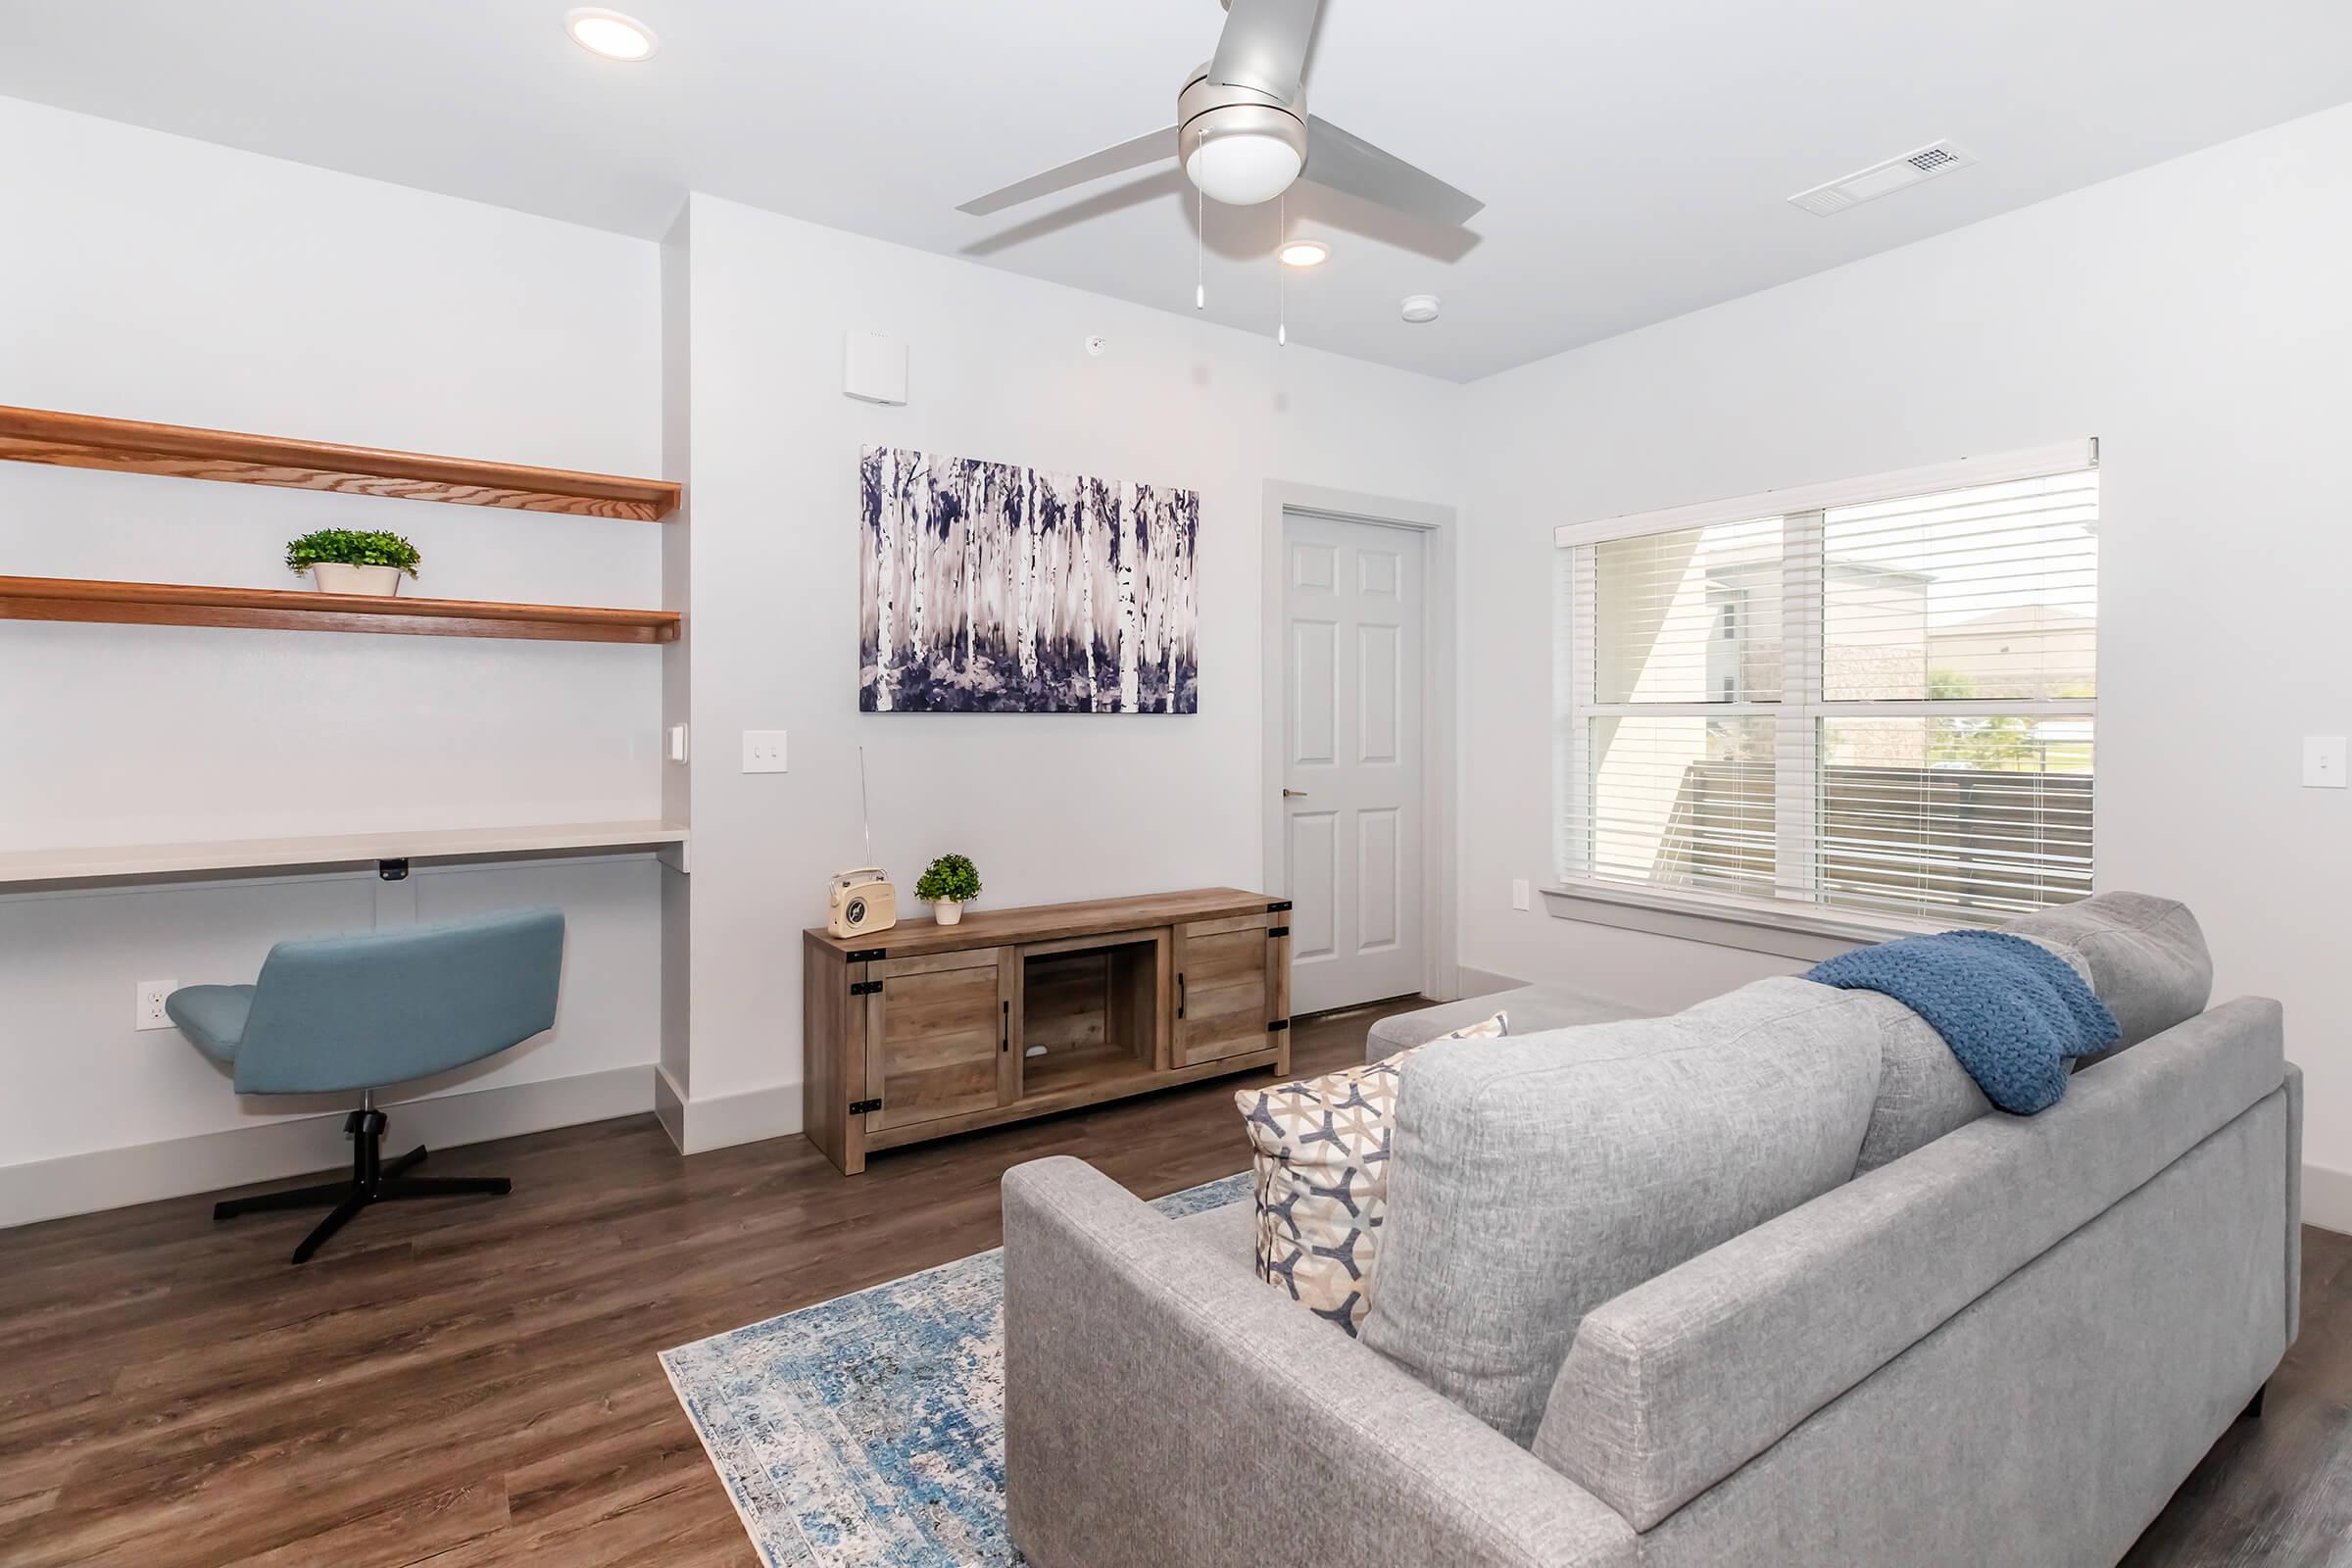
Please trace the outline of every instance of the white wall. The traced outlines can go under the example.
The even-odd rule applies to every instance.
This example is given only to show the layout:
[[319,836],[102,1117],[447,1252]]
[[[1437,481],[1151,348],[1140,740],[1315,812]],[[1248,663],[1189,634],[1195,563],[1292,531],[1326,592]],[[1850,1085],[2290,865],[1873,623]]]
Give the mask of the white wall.
[[[0,464],[0,570],[283,585],[282,541],[326,521],[400,528],[424,547],[431,594],[692,606],[683,650],[0,622],[0,841],[16,846],[382,825],[654,815],[664,807],[659,719],[691,713],[698,761],[666,784],[697,829],[691,878],[627,859],[420,874],[405,897],[354,876],[0,899],[0,1073],[32,1091],[0,1099],[0,1166],[253,1124],[268,1107],[240,1105],[174,1033],[129,1031],[131,981],[249,974],[271,939],[433,911],[554,899],[574,915],[572,985],[560,1030],[474,1082],[541,1080],[663,1060],[727,1137],[798,1127],[800,928],[817,918],[823,877],[858,859],[856,747],[868,749],[878,853],[905,887],[933,853],[971,853],[1000,904],[1263,878],[1258,769],[1262,485],[1272,479],[1470,506],[1460,550],[1462,962],[1671,1006],[1795,964],[1510,910],[1510,878],[1550,879],[1550,743],[1535,671],[1550,668],[1549,529],[1565,521],[2095,434],[2106,450],[2100,880],[2186,897],[2213,936],[2222,989],[2282,996],[2311,1087],[2310,1152],[2352,1170],[2352,1077],[2327,895],[2352,872],[2351,796],[2296,787],[2298,736],[2352,729],[2336,668],[2334,595],[2352,550],[2324,487],[2351,409],[2352,304],[2334,278],[2352,232],[2352,109],[2322,116],[1894,253],[1460,389],[698,196],[664,258],[660,246],[0,100],[1,298],[38,305],[0,313],[0,401],[691,479],[692,531]],[[860,715],[856,710],[855,455],[871,440],[1198,487],[1202,492],[1202,711],[1183,718]],[[902,336],[913,358],[909,406],[877,409],[840,393],[843,330]],[[733,764],[741,728],[788,728],[793,771],[747,778]]]
[[[620,472],[661,471],[659,247],[635,240],[1,99],[0,403]],[[650,817],[661,811],[660,655],[641,647],[0,621],[0,846],[14,848],[391,827]],[[379,897],[372,875],[0,899],[0,1166],[255,1124],[270,1107],[241,1104],[175,1031],[131,1032],[134,981],[249,979],[272,939],[368,927]],[[0,463],[0,572],[297,587],[280,563],[286,539],[318,525],[391,528],[420,545],[428,596],[625,605],[661,602],[660,528],[652,525]],[[591,1073],[655,1060],[658,874],[643,859],[421,873],[387,917],[558,901],[572,917],[571,969],[558,1031],[467,1081],[478,1086]]]
[[1489,379],[1468,390],[1469,522],[1464,560],[1462,961],[1494,971],[1571,981],[1635,1002],[1672,1006],[1791,963],[1511,911],[1508,879],[1551,880],[1551,761],[1546,710],[1521,683],[1478,672],[1546,668],[1551,651],[1550,530],[1556,524],[2092,435],[2103,443],[2097,882],[2183,898],[2202,919],[2218,959],[2217,995],[2264,992],[2286,1002],[2290,1053],[2309,1074],[2308,1153],[2319,1166],[2352,1168],[2352,1003],[2342,984],[2343,892],[2352,886],[2352,793],[2298,788],[2301,735],[2352,731],[2341,603],[2352,561],[2339,478],[2352,411],[2352,295],[2342,284],[2352,241],[2352,107],[2321,115],[1914,246]]
[[[865,858],[859,835],[857,746],[864,745],[871,776],[875,849],[906,896],[925,860],[949,849],[973,857],[993,906],[1261,880],[1259,613],[1263,484],[1273,478],[1436,502],[1451,497],[1454,387],[1005,273],[696,196],[691,204],[694,819],[693,1101],[758,1096],[761,1112],[726,1123],[771,1132],[799,1124],[801,928],[821,919],[823,879]],[[858,448],[874,442],[1195,487],[1200,492],[1201,710],[1194,716],[858,714],[856,488]],[[840,388],[847,328],[888,332],[909,344],[910,402],[889,409],[848,399]],[[743,727],[788,729],[791,772],[747,778],[734,765]],[[1082,346],[1097,331],[1110,340],[1100,360]]]

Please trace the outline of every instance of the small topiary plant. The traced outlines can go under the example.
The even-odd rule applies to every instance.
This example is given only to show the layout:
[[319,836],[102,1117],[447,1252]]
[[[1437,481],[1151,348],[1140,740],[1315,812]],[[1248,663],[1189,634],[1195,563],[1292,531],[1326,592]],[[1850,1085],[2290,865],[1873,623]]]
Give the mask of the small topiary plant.
[[360,531],[333,528],[317,530],[288,543],[285,561],[289,570],[300,576],[315,564],[325,564],[394,567],[416,578],[421,555],[413,543],[402,535],[380,531]]
[[982,883],[973,862],[963,855],[948,854],[935,858],[921,875],[914,890],[916,898],[927,903],[949,902],[965,903],[975,900],[982,893]]

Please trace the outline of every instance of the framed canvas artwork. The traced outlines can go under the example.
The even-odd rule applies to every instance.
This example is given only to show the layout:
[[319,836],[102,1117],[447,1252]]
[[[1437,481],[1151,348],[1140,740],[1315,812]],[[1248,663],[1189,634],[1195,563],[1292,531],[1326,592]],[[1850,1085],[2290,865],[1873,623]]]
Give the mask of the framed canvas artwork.
[[864,711],[952,712],[1192,713],[1198,711],[1196,561],[1200,507],[1197,492],[1148,483],[1109,480],[887,447],[867,447],[859,458],[861,593],[859,705]]

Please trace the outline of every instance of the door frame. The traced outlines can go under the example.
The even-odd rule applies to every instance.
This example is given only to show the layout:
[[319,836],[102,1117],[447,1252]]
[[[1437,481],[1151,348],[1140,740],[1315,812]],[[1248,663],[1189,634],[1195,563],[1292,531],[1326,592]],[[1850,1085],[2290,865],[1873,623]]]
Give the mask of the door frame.
[[1282,795],[1288,709],[1288,647],[1284,632],[1286,515],[1296,514],[1420,533],[1424,544],[1422,763],[1423,834],[1421,906],[1423,918],[1422,975],[1425,993],[1441,1001],[1460,996],[1457,937],[1455,704],[1455,508],[1284,481],[1264,482],[1261,587],[1261,810],[1264,879],[1275,895],[1291,895]]

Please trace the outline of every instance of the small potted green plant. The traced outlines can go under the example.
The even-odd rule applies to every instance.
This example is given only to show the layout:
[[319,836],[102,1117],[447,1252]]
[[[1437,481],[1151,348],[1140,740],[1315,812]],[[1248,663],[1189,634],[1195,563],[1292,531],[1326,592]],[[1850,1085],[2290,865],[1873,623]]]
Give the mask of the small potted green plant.
[[380,531],[359,531],[329,528],[318,530],[289,542],[285,564],[297,576],[309,572],[317,589],[323,592],[393,597],[398,591],[402,574],[415,577],[421,558],[416,546],[401,535]]
[[935,920],[943,926],[959,923],[963,905],[976,899],[983,889],[974,863],[963,855],[948,854],[935,858],[922,874],[914,890],[917,898],[934,906]]

